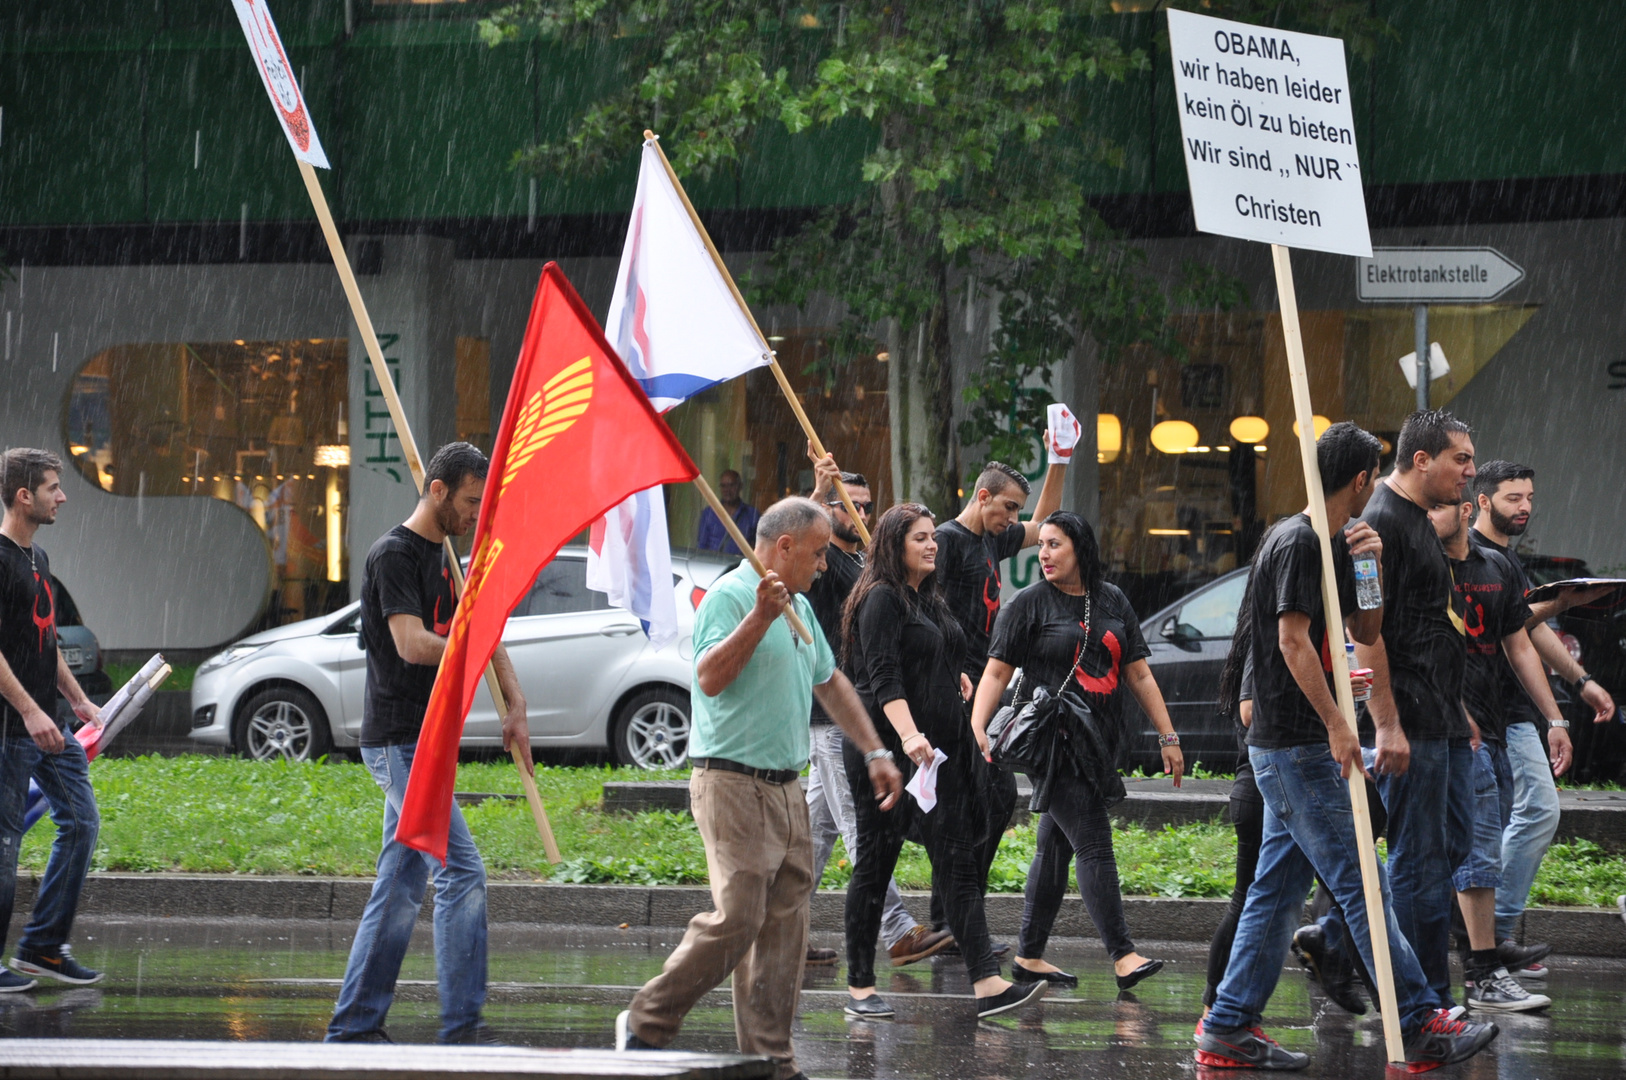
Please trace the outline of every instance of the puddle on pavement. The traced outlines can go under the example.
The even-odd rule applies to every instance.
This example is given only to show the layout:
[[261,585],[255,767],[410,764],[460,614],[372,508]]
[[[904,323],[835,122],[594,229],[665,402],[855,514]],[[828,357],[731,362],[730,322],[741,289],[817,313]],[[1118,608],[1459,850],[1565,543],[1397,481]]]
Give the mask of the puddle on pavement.
[[[957,958],[941,958],[904,969],[880,968],[881,989],[899,1013],[893,1022],[854,1022],[843,1018],[844,967],[808,970],[796,1033],[800,1063],[809,1076],[868,1078],[1075,1078],[1083,1076],[1182,1077],[1191,1075],[1192,1026],[1199,1013],[1207,950],[1188,944],[1142,948],[1170,961],[1163,972],[1120,999],[1106,958],[1092,941],[1058,940],[1048,958],[1081,976],[1080,988],[1052,993],[1040,1006],[980,1025],[971,1014],[968,983]],[[109,977],[97,987],[50,989],[0,998],[0,1037],[34,1037],[316,1040],[324,1032],[351,941],[348,924],[297,921],[83,918],[75,932],[75,955]],[[603,1047],[610,1043],[614,1018],[636,987],[659,970],[680,932],[508,926],[493,927],[487,1020],[508,1042],[532,1046]],[[1626,962],[1558,959],[1545,989],[1555,1000],[1549,1014],[1497,1016],[1503,1033],[1489,1051],[1446,1074],[1480,1080],[1584,1080],[1621,1074],[1626,1049]],[[1312,1053],[1315,1076],[1382,1076],[1382,1026],[1375,1015],[1356,1020],[1330,1005],[1295,971],[1286,971],[1265,1024],[1283,1046]],[[388,1028],[398,1042],[432,1042],[437,1014],[430,936],[421,927],[408,957]],[[677,1045],[683,1049],[734,1051],[734,1028],[726,994],[713,994],[691,1016]],[[840,948],[840,935],[822,934],[815,943]]]

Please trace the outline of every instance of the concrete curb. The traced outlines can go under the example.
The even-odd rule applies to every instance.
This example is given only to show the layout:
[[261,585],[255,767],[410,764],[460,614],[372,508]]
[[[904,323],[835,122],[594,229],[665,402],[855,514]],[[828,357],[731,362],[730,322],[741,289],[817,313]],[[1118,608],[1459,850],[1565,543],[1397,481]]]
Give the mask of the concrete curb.
[[[98,873],[88,877],[79,912],[99,916],[289,919],[358,921],[371,890],[371,879]],[[659,887],[494,881],[487,886],[490,922],[677,928],[712,907],[709,888],[675,886]],[[1626,958],[1626,927],[1616,910],[1596,908],[1534,908],[1525,915],[1524,939],[1550,942],[1560,954]],[[1144,940],[1205,942],[1212,938],[1228,900],[1128,897],[1124,905],[1132,936]],[[991,894],[987,899],[988,921],[995,935],[1011,938],[1019,932],[1024,897],[1016,894]],[[842,932],[845,891],[819,891],[810,905],[813,932]],[[1071,894],[1064,902],[1053,933],[1060,937],[1095,937],[1095,930],[1080,898]],[[31,909],[38,878],[19,875],[17,912]],[[909,909],[923,916],[930,904],[929,892],[904,893]],[[426,903],[420,918],[429,918],[433,902]]]

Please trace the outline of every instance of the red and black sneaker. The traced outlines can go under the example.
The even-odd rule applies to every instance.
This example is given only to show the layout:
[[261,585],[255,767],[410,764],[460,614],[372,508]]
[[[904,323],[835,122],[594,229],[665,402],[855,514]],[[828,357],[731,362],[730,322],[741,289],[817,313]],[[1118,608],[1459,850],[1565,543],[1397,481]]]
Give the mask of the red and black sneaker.
[[1309,1055],[1286,1050],[1265,1034],[1262,1027],[1240,1028],[1225,1031],[1211,1029],[1203,1030],[1195,1057],[1196,1064],[1215,1068],[1252,1069],[1275,1071],[1295,1071],[1304,1069],[1310,1062]]
[[1408,1072],[1414,1074],[1429,1071],[1444,1065],[1462,1061],[1480,1051],[1500,1033],[1495,1023],[1478,1023],[1457,1019],[1452,1011],[1441,1009],[1435,1011],[1418,1031],[1406,1036],[1404,1041]]

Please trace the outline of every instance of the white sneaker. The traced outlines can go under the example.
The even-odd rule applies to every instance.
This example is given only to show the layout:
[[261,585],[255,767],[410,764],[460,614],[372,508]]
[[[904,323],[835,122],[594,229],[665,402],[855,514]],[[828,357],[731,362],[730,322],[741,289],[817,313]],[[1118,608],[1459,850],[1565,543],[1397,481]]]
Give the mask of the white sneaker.
[[1550,1006],[1551,998],[1545,995],[1530,993],[1509,974],[1506,968],[1498,968],[1487,977],[1477,981],[1467,981],[1465,998],[1469,1007],[1480,1010],[1518,1012],[1539,1010]]
[[630,1036],[630,1010],[623,1010],[617,1016],[615,1022],[615,1051],[625,1053],[628,1049],[628,1040]]

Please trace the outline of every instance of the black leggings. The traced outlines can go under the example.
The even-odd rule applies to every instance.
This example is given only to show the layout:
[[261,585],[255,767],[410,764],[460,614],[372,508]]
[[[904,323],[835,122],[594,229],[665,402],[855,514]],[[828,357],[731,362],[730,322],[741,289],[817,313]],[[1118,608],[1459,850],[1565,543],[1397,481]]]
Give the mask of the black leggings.
[[1107,809],[1084,779],[1058,776],[1054,781],[1049,809],[1040,817],[1037,830],[1037,847],[1026,885],[1024,911],[1018,956],[1031,960],[1041,959],[1068,887],[1069,865],[1076,853],[1077,875],[1082,899],[1107,951],[1114,961],[1134,951],[1125,917]]
[[1244,907],[1248,891],[1255,876],[1261,846],[1265,807],[1257,788],[1250,776],[1237,779],[1233,787],[1230,802],[1230,815],[1236,837],[1235,885],[1227,908],[1211,942],[1207,968],[1207,984],[1202,998],[1204,1006],[1213,1006],[1218,987],[1226,972],[1238,923]]
[[[989,823],[987,834],[979,846],[977,856],[981,892],[985,898],[988,891],[988,878],[1001,841],[1016,807],[1018,791],[1014,775],[1009,770],[988,762],[982,769],[987,788],[986,800],[988,805]],[[948,926],[945,904],[939,882],[934,878],[930,910],[931,926],[933,930],[942,930]]]
[[[943,748],[949,757],[939,768],[936,787],[938,802],[930,813],[921,813],[914,797],[904,792],[891,810],[882,811],[877,804],[862,754],[851,741],[844,742],[844,762],[852,791],[861,857],[846,890],[845,922],[849,987],[862,988],[875,986],[874,965],[885,893],[906,837],[917,838],[927,850],[935,883],[940,883],[947,922],[959,947],[972,981],[1000,974],[1000,965],[994,957],[985,912],[981,858],[991,820],[984,763],[974,744],[967,739],[963,744]],[[899,761],[906,780],[913,775],[914,765],[906,758]]]

